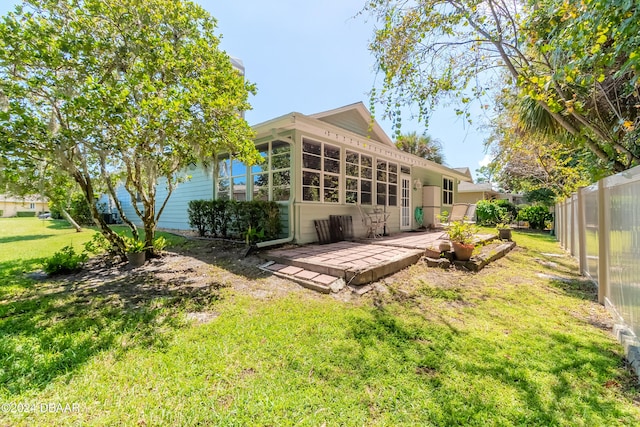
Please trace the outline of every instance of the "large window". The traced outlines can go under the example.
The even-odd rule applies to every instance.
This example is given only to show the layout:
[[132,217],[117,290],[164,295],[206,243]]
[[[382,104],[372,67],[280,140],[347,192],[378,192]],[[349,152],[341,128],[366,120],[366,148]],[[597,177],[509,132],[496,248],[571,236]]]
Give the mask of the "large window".
[[289,143],[282,141],[273,141],[256,147],[263,159],[262,163],[252,166],[249,171],[247,166],[238,160],[226,156],[222,157],[219,163],[219,170],[217,183],[216,198],[223,199],[247,200],[250,194],[251,200],[264,200],[285,201],[289,200],[291,191],[290,181],[291,155],[291,147]]
[[265,161],[261,164],[253,166],[251,170],[252,194],[253,200],[264,200],[285,201],[289,200],[291,191],[290,180],[290,155],[291,151],[290,144],[283,141],[272,141],[271,143],[258,146],[257,148]]
[[241,201],[247,200],[247,167],[239,160],[224,156],[219,160],[219,169],[216,196],[219,199],[228,199],[232,198]]
[[378,205],[382,205],[397,206],[398,198],[398,168],[397,164],[378,159],[376,165],[376,200]]
[[453,205],[454,185],[453,180],[447,177],[443,177],[442,196],[443,205]]
[[305,139],[303,139],[302,156],[302,197],[304,201],[315,201],[329,203],[339,203],[339,198],[340,148],[335,146]]
[[345,194],[345,199],[346,203],[358,203],[369,206],[372,202],[372,157],[359,154],[359,153],[347,150],[345,160],[346,189]]

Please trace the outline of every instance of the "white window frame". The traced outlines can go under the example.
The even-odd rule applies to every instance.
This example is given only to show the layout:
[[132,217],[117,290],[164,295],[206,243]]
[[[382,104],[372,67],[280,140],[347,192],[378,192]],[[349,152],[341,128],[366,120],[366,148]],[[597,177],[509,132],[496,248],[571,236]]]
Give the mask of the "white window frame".
[[[340,146],[318,141],[306,137],[302,139],[302,150],[301,169],[302,173],[300,178],[302,183],[302,201],[306,203],[322,203],[341,204],[341,175],[343,151]],[[327,200],[325,196],[326,191],[333,187],[327,187],[327,179],[336,180],[335,193],[337,196],[336,200]],[[305,156],[316,157],[320,160],[319,169],[305,167]],[[315,185],[305,184],[305,172],[308,174],[319,174],[319,182]],[[305,199],[305,189],[313,189],[314,188],[318,190],[318,200],[311,200]],[[305,143],[321,146],[319,154],[308,151],[305,151]],[[338,150],[338,158],[327,157],[326,152],[327,148]],[[337,172],[327,170],[329,162],[337,162],[338,168]]]
[[[448,176],[442,176],[442,204],[445,206],[449,206],[453,205],[455,201],[454,198],[454,192],[455,184],[454,179]],[[450,189],[446,188],[446,181],[450,181],[451,185]],[[447,203],[448,197],[446,196],[450,196],[450,202],[452,203]]]
[[[399,182],[399,167],[398,163],[392,162],[378,157],[375,161],[375,199],[377,205],[383,205],[393,207],[397,207],[399,198],[398,190]],[[377,189],[381,186],[383,186],[385,190],[384,195],[384,203],[380,203],[379,196],[380,198],[380,193]],[[385,163],[385,170],[378,169],[378,163]],[[390,190],[391,187],[395,188],[395,194],[391,197]],[[395,165],[395,172],[390,172],[390,165]],[[390,198],[395,196],[395,203],[390,203]],[[392,177],[395,176],[395,182],[392,182]]]
[[[345,188],[344,195],[346,204],[353,204],[372,205],[374,195],[373,186],[373,171],[374,157],[353,150],[345,149]],[[369,191],[364,194],[368,194],[369,201],[363,201],[362,195],[363,193],[363,187],[367,182],[369,185]],[[356,181],[356,190],[348,189],[347,186],[349,180]],[[355,154],[357,157],[357,163],[349,162],[348,158],[350,154]],[[364,156],[370,160],[370,165],[368,166],[363,165],[362,159]],[[356,175],[349,174],[350,166],[356,168]],[[363,172],[368,169],[369,171],[369,178],[365,177]],[[355,200],[350,200],[349,195],[352,195],[355,194]]]

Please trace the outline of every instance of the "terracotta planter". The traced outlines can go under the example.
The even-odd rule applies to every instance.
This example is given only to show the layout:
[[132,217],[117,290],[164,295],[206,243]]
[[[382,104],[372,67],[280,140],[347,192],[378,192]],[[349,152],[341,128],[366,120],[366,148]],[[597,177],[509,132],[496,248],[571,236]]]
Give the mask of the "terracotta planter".
[[506,240],[511,241],[512,237],[512,230],[510,229],[499,229],[499,238],[502,240]]
[[138,252],[136,253],[127,253],[126,256],[130,265],[135,268],[140,267],[145,264],[146,256],[145,252]]
[[465,244],[458,242],[452,242],[453,251],[457,260],[463,261],[467,261],[471,258],[475,245],[471,244]]

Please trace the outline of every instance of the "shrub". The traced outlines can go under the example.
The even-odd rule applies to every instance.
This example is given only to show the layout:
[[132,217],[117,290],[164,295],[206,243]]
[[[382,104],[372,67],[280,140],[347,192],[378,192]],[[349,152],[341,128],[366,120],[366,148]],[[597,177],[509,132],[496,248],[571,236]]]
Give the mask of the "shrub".
[[189,226],[197,230],[200,236],[205,236],[207,229],[209,224],[207,223],[208,219],[207,211],[206,209],[209,202],[202,200],[191,200],[188,204],[188,210]]
[[113,248],[111,244],[107,239],[102,233],[97,233],[93,235],[92,239],[84,244],[85,251],[91,253],[95,254],[99,254],[105,252],[111,252]]
[[476,205],[476,216],[478,224],[491,226],[499,223],[504,216],[507,212],[505,208],[503,208],[493,201],[485,200],[479,200]]
[[549,211],[548,208],[542,205],[530,205],[532,206],[527,206],[520,209],[517,219],[523,221],[528,221],[530,228],[542,230],[545,226],[547,222],[552,220],[553,216]]
[[17,211],[16,214],[17,217],[34,217],[36,216],[36,212],[32,211]]
[[72,246],[66,246],[59,251],[55,253],[52,257],[45,260],[43,264],[43,270],[50,275],[57,274],[70,273],[79,270],[84,262],[88,260],[88,255],[84,252],[77,254]]
[[515,204],[512,203],[505,199],[497,199],[493,201],[496,205],[505,210],[508,215],[512,218],[516,218],[518,213],[518,209]]
[[279,206],[276,202],[261,201],[211,200],[213,201],[197,200],[189,202],[189,220],[190,226],[197,230],[201,236],[207,235],[222,238],[231,238],[237,240],[243,240],[253,243],[261,241],[277,239],[282,229]]

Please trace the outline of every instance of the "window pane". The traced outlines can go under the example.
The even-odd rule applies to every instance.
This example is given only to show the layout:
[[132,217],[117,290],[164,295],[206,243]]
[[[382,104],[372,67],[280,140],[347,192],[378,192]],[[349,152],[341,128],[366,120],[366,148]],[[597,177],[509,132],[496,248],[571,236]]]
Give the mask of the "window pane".
[[233,198],[236,200],[242,201],[246,200],[246,177],[242,177],[238,178],[232,178],[233,184]]
[[229,179],[225,178],[218,180],[218,186],[216,194],[217,198],[218,199],[225,200],[229,199],[229,194],[230,184]]
[[380,160],[378,160],[377,163],[377,170],[382,171],[386,171],[387,169],[387,165],[386,161]]
[[319,155],[321,154],[321,147],[320,143],[313,142],[308,140],[303,140],[303,152]]
[[338,190],[337,188],[325,188],[324,193],[324,202],[333,203],[338,203],[339,199]]
[[361,176],[362,178],[371,179],[372,177],[372,169],[370,168],[362,167],[361,172]]
[[338,160],[325,159],[325,160],[324,171],[334,173],[339,173],[340,171],[340,161]]
[[288,168],[290,167],[290,155],[287,153],[283,154],[281,154],[272,156],[272,170]]
[[345,202],[350,204],[359,202],[358,201],[358,194],[357,192],[347,191],[345,197]]
[[347,163],[345,167],[345,171],[346,175],[351,176],[357,177],[359,176],[358,171],[358,166],[356,165]]
[[324,174],[324,184],[325,188],[338,188],[338,184],[339,180],[337,176],[329,175]]
[[252,195],[253,200],[268,200],[268,174],[260,174],[252,176],[253,184],[253,197]]
[[324,154],[326,158],[336,159],[340,160],[340,149],[341,148],[332,146],[325,144],[324,147]]
[[397,204],[397,185],[392,185],[390,184],[388,188],[389,196],[389,205],[392,206],[396,206]]
[[401,172],[404,174],[410,174],[410,167],[408,166],[401,166]]
[[391,163],[389,163],[389,172],[392,173],[397,174],[397,164]]
[[389,182],[397,184],[398,180],[397,174],[395,174],[389,173]]
[[239,160],[233,159],[231,163],[231,172],[232,176],[246,175],[246,165],[240,161]]
[[351,191],[356,191],[357,193],[358,187],[358,181],[357,179],[353,179],[347,178],[346,181],[346,190]]
[[273,155],[280,154],[289,153],[291,149],[291,144],[288,143],[284,141],[273,141],[272,144],[272,153]]
[[303,171],[303,185],[308,186],[315,186],[319,187],[320,185],[320,174],[318,173]]
[[318,156],[316,156],[308,154],[303,154],[303,167],[305,168],[317,170],[321,170],[321,158]]
[[360,195],[361,199],[360,203],[364,205],[370,205],[372,200],[371,193],[366,193],[362,192]]
[[377,204],[380,205],[385,205],[386,203],[386,192],[387,188],[386,184],[382,183],[378,183],[376,187],[377,193]]
[[286,171],[274,172],[273,175],[273,185],[276,186],[289,186],[290,184],[290,171]]
[[361,165],[367,167],[372,167],[372,157],[363,155],[361,157]]
[[377,174],[376,177],[377,181],[382,182],[386,182],[387,180],[387,172],[383,170],[377,170]]
[[371,181],[362,180],[361,183],[361,192],[364,192],[371,193],[372,189],[372,185]]
[[319,188],[315,187],[304,187],[303,185],[303,200],[308,201],[320,201],[319,190]]
[[290,196],[290,188],[288,187],[274,187],[273,192],[273,199],[276,201],[285,201],[289,200]]
[[358,164],[359,162],[359,160],[358,153],[351,151],[347,150],[346,153],[346,162],[349,163]]

